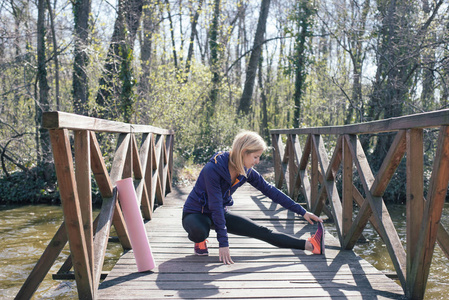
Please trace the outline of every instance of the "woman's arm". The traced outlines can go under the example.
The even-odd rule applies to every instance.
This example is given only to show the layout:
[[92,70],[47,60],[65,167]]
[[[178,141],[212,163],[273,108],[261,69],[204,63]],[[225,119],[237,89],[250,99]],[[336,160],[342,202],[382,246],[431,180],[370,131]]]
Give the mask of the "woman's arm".
[[213,163],[208,163],[204,168],[205,187],[207,194],[207,203],[208,207],[212,214],[212,220],[214,224],[217,235],[217,239],[220,247],[229,247],[228,238],[226,224],[224,213],[223,201],[220,183],[221,176],[215,171]]
[[314,214],[306,210],[299,204],[294,201],[288,196],[274,186],[268,183],[258,172],[253,169],[250,173],[248,177],[248,182],[256,188],[273,201],[279,204],[285,208],[299,214],[305,218],[309,223],[313,224],[313,221],[319,222],[323,222],[323,220]]

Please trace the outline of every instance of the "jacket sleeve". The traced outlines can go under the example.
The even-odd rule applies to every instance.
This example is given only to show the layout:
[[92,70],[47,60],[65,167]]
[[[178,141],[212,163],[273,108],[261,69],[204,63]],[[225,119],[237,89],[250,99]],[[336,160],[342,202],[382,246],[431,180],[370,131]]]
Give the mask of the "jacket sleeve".
[[274,186],[270,184],[255,170],[251,169],[248,177],[248,181],[250,184],[272,200],[287,209],[303,216],[307,211],[299,204],[294,201],[288,196]]
[[225,216],[224,215],[223,199],[221,191],[220,182],[221,178],[217,171],[214,169],[215,165],[211,163],[207,163],[205,167],[205,184],[207,195],[208,200],[207,201],[208,208],[211,212],[212,216],[212,220],[214,224],[217,235],[217,239],[219,243],[219,247],[229,247]]

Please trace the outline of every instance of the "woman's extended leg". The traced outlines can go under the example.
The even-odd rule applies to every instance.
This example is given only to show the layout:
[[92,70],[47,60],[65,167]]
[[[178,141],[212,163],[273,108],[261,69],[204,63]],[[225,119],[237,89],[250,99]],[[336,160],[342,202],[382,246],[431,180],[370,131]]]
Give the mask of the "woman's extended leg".
[[233,234],[251,237],[264,241],[280,248],[284,248],[299,249],[304,250],[305,248],[306,240],[300,239],[290,235],[279,232],[274,231],[264,226],[258,224],[246,217],[232,213],[229,211],[225,213],[227,231]]

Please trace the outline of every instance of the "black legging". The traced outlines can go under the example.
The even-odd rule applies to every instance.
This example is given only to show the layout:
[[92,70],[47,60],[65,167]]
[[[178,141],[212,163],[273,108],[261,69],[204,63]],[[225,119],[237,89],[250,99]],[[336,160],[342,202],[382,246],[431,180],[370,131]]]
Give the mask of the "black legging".
[[[235,214],[228,211],[225,214],[227,232],[236,235],[252,237],[266,242],[280,248],[300,249],[305,250],[305,240],[297,238],[293,236],[279,232],[276,232],[264,226],[258,224],[246,217]],[[184,213],[182,220],[183,227],[187,231],[189,239],[194,242],[197,243],[204,241],[209,235],[210,229],[213,228],[213,223],[209,215],[198,213]]]

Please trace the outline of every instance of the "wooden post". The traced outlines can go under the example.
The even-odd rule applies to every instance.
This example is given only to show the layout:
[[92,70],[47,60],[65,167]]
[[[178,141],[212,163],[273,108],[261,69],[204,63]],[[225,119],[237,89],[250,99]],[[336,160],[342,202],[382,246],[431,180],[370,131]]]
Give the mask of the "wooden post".
[[77,185],[77,189],[79,197],[81,214],[82,218],[86,244],[90,270],[91,274],[94,274],[94,259],[93,236],[93,231],[92,226],[93,222],[92,211],[92,199],[91,176],[90,142],[89,133],[87,130],[79,130],[74,131],[75,165],[75,176]]
[[343,234],[342,234],[345,238],[352,225],[353,205],[353,162],[351,153],[347,143],[349,142],[345,139],[343,139],[342,155],[343,159],[342,178],[342,203],[343,219],[342,217],[343,225],[342,223]]
[[449,177],[449,126],[441,126],[438,142],[437,149],[434,161],[433,169],[428,190],[428,198],[425,204],[423,219],[413,261],[410,272],[406,292],[407,297],[415,299],[422,299],[424,295],[436,240],[439,228],[439,224],[447,192]]
[[283,183],[284,179],[284,175],[282,165],[283,158],[284,152],[284,147],[282,143],[280,135],[276,134],[275,134],[273,135],[272,136],[273,154],[275,173],[275,186],[278,188],[282,188]]
[[424,181],[423,168],[423,133],[422,129],[409,129],[406,134],[406,149],[407,153],[406,170],[407,185],[406,186],[406,222],[407,226],[406,231],[407,241],[406,245],[407,257],[407,287],[414,284],[410,281],[414,276],[410,276],[412,269],[412,264],[416,254],[416,248],[418,244],[419,234],[423,218],[424,208],[424,190],[423,185]]
[[294,199],[295,197],[295,186],[298,167],[295,161],[295,151],[294,144],[296,140],[296,135],[288,135],[287,146],[289,150],[288,151],[289,155],[288,162],[289,177],[288,184],[288,188],[289,196]]
[[[310,197],[311,201],[311,206],[314,207],[316,206],[318,201],[319,201],[318,197],[319,185],[319,180],[318,161],[317,150],[316,148],[312,146],[311,151],[311,175],[310,173],[311,181],[311,193]],[[313,141],[312,143],[313,138],[311,136],[311,145],[313,145]],[[321,189],[325,189],[324,184],[321,187]]]
[[70,250],[72,257],[79,298],[86,299],[94,299],[94,294],[93,281],[85,237],[77,187],[75,179],[73,161],[68,133],[67,129],[59,129],[57,130],[50,130],[51,143],[52,145],[56,171],[65,220],[66,228],[69,240]]

